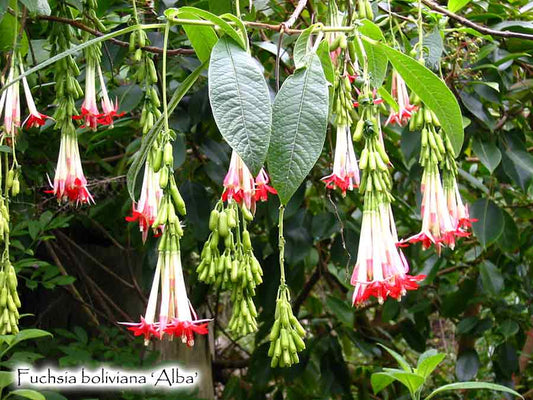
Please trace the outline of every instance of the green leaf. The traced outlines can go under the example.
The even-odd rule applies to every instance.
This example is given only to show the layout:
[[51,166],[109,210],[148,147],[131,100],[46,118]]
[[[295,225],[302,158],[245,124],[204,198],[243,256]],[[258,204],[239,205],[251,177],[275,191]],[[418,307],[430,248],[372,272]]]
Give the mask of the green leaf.
[[424,384],[425,380],[422,376],[411,372],[399,371],[395,371],[389,370],[383,373],[388,375],[393,379],[398,381],[408,388],[409,392],[413,394]]
[[[154,124],[150,130],[143,138],[141,147],[137,153],[134,160],[127,173],[127,185],[128,191],[132,200],[135,201],[135,187],[138,174],[143,166],[147,156],[160,131],[163,129],[164,118],[163,114]],[[194,70],[180,85],[171,98],[168,105],[168,111],[170,115],[181,100],[194,84],[207,64],[204,63]]]
[[461,382],[459,383],[455,383],[442,386],[435,390],[429,395],[424,399],[427,400],[444,391],[457,390],[484,389],[509,393],[515,396],[523,398],[520,394],[513,390],[505,386],[500,385],[486,382]]
[[449,0],[448,3],[448,8],[451,12],[455,13],[467,5],[472,0]]
[[235,41],[244,49],[248,48],[244,39],[232,26],[221,18],[209,12],[195,7],[186,6],[178,9],[172,8],[165,10],[165,17],[171,21],[179,18],[179,13],[184,12],[190,13],[195,15],[199,18],[210,21],[219,27],[229,36]]
[[309,67],[298,70],[284,82],[274,102],[273,113],[272,135],[267,157],[268,166],[274,188],[278,191],[281,202],[286,205],[316,162],[321,153],[325,138],[328,119],[328,90],[326,81],[319,58],[315,54],[310,58]]
[[444,130],[448,136],[452,144],[454,150],[455,156],[458,156],[463,145],[464,135],[461,111],[457,100],[453,94],[443,81],[427,68],[412,58],[400,52],[385,45],[379,44],[378,47],[384,50],[390,61],[409,87],[422,101],[426,105],[436,114]]
[[299,36],[295,44],[293,52],[293,57],[296,70],[297,69],[304,67],[307,65],[311,55],[312,56],[310,39],[313,31],[315,29],[315,25],[311,25],[302,32]]
[[399,106],[395,100],[390,93],[386,90],[384,86],[381,86],[378,90],[378,95],[379,93],[380,97],[384,99],[384,101],[392,107],[394,111],[398,112],[399,110]]
[[331,295],[327,295],[326,302],[327,307],[335,317],[339,319],[341,322],[349,327],[353,327],[354,321],[354,317],[353,308],[344,301],[338,298]]
[[28,10],[31,14],[43,15],[47,16],[51,14],[51,10],[47,0],[20,0],[22,4],[24,4]]
[[374,394],[376,394],[392,383],[395,379],[388,374],[383,372],[379,372],[377,373],[373,373],[371,376],[371,383],[373,390]]
[[17,389],[19,390],[14,390],[9,393],[10,396],[14,395],[28,399],[33,400],[46,400],[45,396],[38,392],[33,390],[25,389]]
[[483,164],[490,171],[491,175],[498,166],[501,161],[502,157],[501,152],[497,146],[493,143],[479,140],[478,138],[475,138],[472,144],[472,147],[475,153]]
[[515,252],[518,248],[520,244],[520,237],[517,226],[514,220],[508,212],[502,210],[504,218],[504,227],[503,231],[501,235],[497,241],[497,245],[502,249],[507,252]]
[[324,71],[325,76],[328,82],[332,85],[334,85],[335,79],[335,73],[333,64],[331,58],[329,44],[327,40],[323,40],[320,44],[317,49],[317,54],[322,64],[322,67]]
[[[12,50],[13,46],[14,38],[14,34],[16,27],[17,22],[14,16],[8,13],[2,18],[0,25],[0,52],[5,53]],[[21,41],[19,39],[20,50],[23,56],[27,53],[29,46],[27,35],[23,32]]]
[[[218,37],[213,27],[208,26],[190,25],[184,24],[183,28],[199,60],[202,62],[208,61],[212,50],[216,43],[217,43]],[[196,15],[193,13],[179,10],[178,16],[182,19],[197,19]]]
[[495,241],[497,240],[502,233],[504,228],[504,218],[501,210],[495,203],[487,199],[478,200],[470,206],[470,216],[478,220],[472,224],[473,230],[481,245],[485,248],[491,245]]
[[14,381],[13,377],[13,373],[11,372],[4,371],[0,371],[0,390],[8,386]]
[[456,364],[455,372],[459,380],[468,380],[473,378],[477,373],[480,366],[480,362],[478,354],[475,350],[468,350],[459,355]]
[[[376,88],[381,87],[386,76],[388,64],[388,60],[386,52],[382,49],[367,42],[363,42],[363,46],[368,62],[371,85]],[[362,34],[374,40],[380,41],[381,40],[385,40],[381,29],[371,21],[366,19],[361,22],[359,30]],[[357,51],[360,59],[363,59],[363,54],[357,45],[358,41],[355,41]]]
[[233,11],[232,2],[231,0],[209,0],[209,10],[213,13],[217,15],[220,15],[228,12],[232,12]]
[[380,343],[378,343],[378,345],[387,351],[398,363],[403,370],[407,372],[412,372],[412,369],[409,364],[405,358],[395,351],[391,349]]
[[272,126],[272,109],[268,87],[261,71],[256,61],[230,38],[222,37],[213,49],[209,70],[209,95],[211,106],[216,123],[222,135],[226,141],[239,155],[254,175],[258,173],[266,159]]
[[512,149],[510,148],[503,153],[503,167],[506,174],[525,191],[527,190],[533,178],[533,157],[524,150],[518,149]]
[[442,353],[437,353],[437,351],[433,349],[427,351],[421,355],[418,361],[417,367],[415,372],[425,378],[428,378],[437,366],[445,359],[446,355]]
[[491,294],[495,296],[503,289],[504,285],[504,279],[502,275],[498,269],[494,264],[487,260],[480,264],[480,274],[484,289]]
[[3,338],[10,338],[8,341],[7,339],[8,347],[1,352],[0,357],[1,358],[12,348],[19,343],[26,340],[35,339],[48,336],[53,337],[51,333],[43,330],[37,329],[26,329],[21,331],[15,335],[11,335],[3,336]]

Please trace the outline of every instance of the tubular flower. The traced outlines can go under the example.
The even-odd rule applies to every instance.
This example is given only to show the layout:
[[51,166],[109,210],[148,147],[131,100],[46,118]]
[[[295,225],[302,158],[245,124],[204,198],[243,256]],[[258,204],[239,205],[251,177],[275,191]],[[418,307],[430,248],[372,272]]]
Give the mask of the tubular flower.
[[255,193],[254,197],[255,201],[267,201],[268,197],[268,193],[277,194],[277,192],[272,186],[268,185],[269,181],[269,177],[263,167],[257,176],[255,180]]
[[223,181],[224,189],[222,196],[223,201],[234,200],[241,205],[245,207],[253,212],[255,209],[255,199],[254,194],[255,184],[254,179],[248,168],[237,153],[234,150],[231,157],[230,166],[227,174]]
[[465,237],[469,236],[471,234],[467,230],[472,227],[472,223],[477,221],[477,219],[470,218],[468,208],[463,202],[455,179],[454,178],[452,184],[444,184],[444,194],[446,199],[448,211],[453,225],[455,229],[456,236]]
[[422,227],[421,232],[405,240],[411,243],[422,242],[423,248],[427,250],[433,243],[439,255],[443,245],[446,245],[453,249],[455,245],[456,228],[453,226],[442,186],[439,172],[436,166],[433,168],[426,168],[423,175],[421,189],[423,195],[421,209],[422,219]]
[[[37,109],[33,98],[31,92],[31,91],[25,76],[22,80],[27,105],[29,110],[29,114],[25,121],[24,121],[23,125],[29,128],[37,127],[45,125],[46,119],[50,119],[50,117],[44,114],[40,113]],[[22,64],[20,64],[21,72],[23,75],[24,71]]]
[[81,127],[87,127],[96,130],[100,119],[102,115],[99,111],[97,106],[95,82],[96,78],[96,64],[92,59],[88,59],[86,66],[85,91],[85,97],[81,107],[81,115],[71,117],[75,120],[81,120],[85,123]]
[[327,188],[332,189],[338,188],[342,190],[343,195],[345,195],[347,190],[352,190],[360,185],[360,174],[356,156],[355,154],[349,126],[339,125],[337,128],[336,143],[333,169],[333,173],[321,179],[325,182]]
[[112,102],[109,97],[108,94],[103,76],[100,65],[98,65],[98,71],[101,88],[102,94],[102,98],[101,102],[102,108],[102,113],[98,119],[98,123],[112,127],[113,127],[113,118],[124,116],[124,112],[118,114],[118,99],[115,99],[115,103]]
[[[191,348],[194,344],[194,333],[204,335],[208,333],[208,319],[199,320],[191,305],[187,295],[183,274],[180,253],[178,249],[179,244],[175,236],[165,231],[161,240],[158,262],[145,315],[138,323],[122,323],[137,336],[144,336],[147,345],[152,337],[161,339],[166,335],[173,337],[178,337]],[[159,315],[156,322],[157,311]]]
[[[5,133],[9,136],[14,136],[21,124],[20,117],[20,106],[19,87],[19,83],[17,82],[8,87],[0,99],[0,114],[3,106],[4,116],[4,127]],[[12,67],[8,75],[7,84],[16,78],[16,72],[14,67]]]
[[391,93],[398,105],[398,112],[391,108],[389,116],[385,123],[387,125],[390,123],[404,126],[409,120],[418,107],[410,103],[409,95],[407,89],[405,82],[401,76],[393,69],[392,78],[392,88]]
[[398,245],[398,239],[391,207],[389,203],[383,201],[378,203],[377,198],[371,193],[366,193],[365,199],[361,232],[357,260],[350,283],[354,286],[353,304],[357,306],[363,303],[371,297],[376,297],[381,304],[388,297],[399,300],[409,290],[417,290],[418,282],[424,279],[425,275],[409,276],[409,265]]
[[[126,221],[131,222],[139,221],[139,229],[142,234],[143,243],[147,238],[149,229],[153,224],[158,214],[160,203],[163,193],[159,183],[159,173],[156,173],[147,160],[145,167],[143,181],[140,198],[137,204],[134,204],[131,216],[126,217]],[[154,230],[157,231],[158,227]]]
[[63,134],[61,138],[60,150],[57,165],[52,191],[59,202],[66,201],[77,204],[94,203],[94,199],[87,189],[87,181],[83,172],[79,151],[77,138],[75,134]]

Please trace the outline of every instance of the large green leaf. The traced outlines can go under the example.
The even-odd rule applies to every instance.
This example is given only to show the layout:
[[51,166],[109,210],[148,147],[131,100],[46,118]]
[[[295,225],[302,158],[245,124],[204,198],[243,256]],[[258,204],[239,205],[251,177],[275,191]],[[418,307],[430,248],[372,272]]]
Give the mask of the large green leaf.
[[[217,42],[218,38],[213,27],[197,25],[190,25],[184,24],[183,27],[191,44],[194,49],[198,59],[202,62],[209,60],[212,49]],[[190,12],[179,10],[178,16],[182,19],[197,19],[196,15]]]
[[[127,185],[128,191],[132,200],[135,201],[135,187],[138,174],[143,166],[148,154],[159,134],[163,128],[164,120],[163,114],[154,124],[150,130],[143,138],[142,144],[133,161],[127,173]],[[181,100],[194,84],[197,80],[207,64],[204,63],[197,68],[185,79],[174,93],[168,104],[168,109],[169,115],[175,109]]]
[[464,381],[469,380],[475,377],[478,371],[481,364],[477,353],[474,349],[465,351],[459,355],[456,363],[455,370],[456,375],[459,380]]
[[432,398],[438,394],[445,391],[456,390],[479,389],[484,389],[509,393],[515,396],[523,398],[520,394],[513,390],[505,386],[500,385],[486,382],[461,382],[459,383],[455,383],[442,386],[435,390],[429,395],[424,400],[428,400]]
[[403,370],[407,372],[412,372],[412,369],[406,359],[398,353],[382,344],[378,343],[378,345],[387,351],[398,363]]
[[502,157],[501,152],[497,146],[493,143],[480,140],[476,138],[473,142],[472,146],[475,153],[483,164],[492,174],[498,166],[501,161]]
[[0,371],[0,390],[8,386],[14,381],[13,374],[12,372],[2,371]]
[[311,44],[310,39],[315,25],[312,25],[304,30],[299,36],[295,44],[293,52],[293,57],[296,70],[307,65],[309,58],[312,54],[311,49]]
[[533,178],[533,157],[524,150],[510,148],[503,153],[503,167],[506,174],[525,191],[526,191]]
[[32,400],[46,400],[46,397],[40,393],[36,391],[27,389],[20,389],[12,391],[8,394],[11,396],[13,395],[21,397]]
[[244,39],[229,23],[225,21],[221,18],[205,10],[200,9],[195,7],[186,6],[178,9],[174,8],[170,8],[165,11],[165,17],[172,21],[180,18],[180,13],[185,12],[196,15],[197,17],[211,22],[222,29],[225,33],[238,43],[245,50],[247,46]]
[[421,355],[418,361],[417,367],[415,372],[427,379],[433,371],[444,359],[446,355],[443,353],[439,353],[434,349],[430,349]]
[[393,379],[398,381],[408,388],[409,392],[413,394],[423,385],[425,381],[424,377],[414,373],[410,372],[400,371],[386,370],[385,374],[389,375]]
[[22,4],[24,4],[27,8],[30,13],[34,14],[43,15],[47,15],[47,16],[51,14],[51,10],[47,0],[20,0]]
[[448,9],[452,12],[454,13],[458,11],[467,5],[472,0],[449,0],[448,3]]
[[374,394],[376,394],[396,380],[393,377],[386,373],[382,372],[377,372],[379,373],[373,373],[371,376],[371,383]]
[[272,109],[268,87],[257,62],[244,50],[229,37],[222,37],[213,49],[209,70],[209,95],[211,106],[216,123],[223,137],[233,149],[237,152],[254,175],[258,173],[264,163],[268,149],[272,123]]
[[412,58],[402,53],[383,44],[375,45],[384,50],[393,66],[402,77],[411,90],[420,97],[424,104],[428,106],[437,116],[444,130],[450,139],[456,156],[459,154],[463,144],[464,136],[461,111],[457,100],[453,94],[443,81],[427,68]]
[[484,260],[480,265],[480,274],[484,290],[491,294],[495,296],[498,295],[504,286],[504,279],[501,273],[496,266],[488,260]]
[[[370,77],[370,81],[373,87],[378,88],[381,86],[386,76],[388,63],[387,54],[382,49],[367,42],[363,42],[363,46],[367,57]],[[366,19],[362,21],[359,31],[364,35],[374,40],[384,40],[383,34],[380,28],[371,21]],[[362,53],[358,56],[362,59]]]
[[327,82],[318,56],[314,55],[310,58],[309,67],[298,70],[284,82],[274,102],[273,113],[272,135],[267,160],[273,185],[278,192],[282,204],[287,204],[292,196],[316,162],[322,150],[325,138],[328,119],[328,91]]
[[473,230],[481,245],[486,248],[495,241],[496,241],[501,234],[504,228],[504,217],[499,207],[493,202],[487,199],[480,199],[471,205],[470,210],[470,216],[478,220],[479,221],[473,223]]

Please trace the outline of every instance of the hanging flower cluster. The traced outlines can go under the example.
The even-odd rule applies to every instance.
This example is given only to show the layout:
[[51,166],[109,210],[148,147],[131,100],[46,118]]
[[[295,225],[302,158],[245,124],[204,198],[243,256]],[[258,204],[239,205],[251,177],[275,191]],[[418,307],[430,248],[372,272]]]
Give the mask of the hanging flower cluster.
[[146,311],[138,323],[122,323],[137,336],[144,336],[147,345],[151,338],[178,337],[189,346],[194,346],[194,334],[207,334],[209,320],[200,320],[192,307],[188,298],[183,273],[180,251],[180,238],[183,234],[181,223],[177,214],[186,215],[185,204],[175,182],[173,171],[173,157],[171,140],[175,140],[175,133],[171,131],[163,132],[164,148],[162,155],[158,157],[160,165],[156,166],[159,173],[159,186],[162,191],[162,196],[157,214],[151,225],[153,229],[158,229],[162,231],[159,247],[159,256]]
[[[87,187],[87,180],[84,174],[80,156],[76,129],[72,121],[77,112],[75,104],[76,99],[82,96],[83,92],[76,78],[81,73],[73,57],[69,55],[55,64],[56,100],[57,108],[54,115],[55,122],[55,129],[61,132],[60,148],[53,183],[49,183],[53,188],[46,193],[53,193],[59,202],[67,202],[78,205],[94,203],[94,200]],[[69,49],[71,41],[71,29],[61,24],[54,24],[50,38],[52,54],[59,54]],[[59,5],[60,14],[70,17],[70,11],[67,6]]]
[[384,124],[395,124],[403,126],[410,120],[417,107],[411,103],[405,82],[396,70],[393,70],[392,76],[391,95],[397,104],[398,108],[396,111],[391,105],[389,116]]
[[[439,255],[444,246],[454,249],[457,238],[469,236],[468,228],[473,221],[469,217],[467,208],[463,203],[458,190],[456,179],[457,169],[453,147],[440,128],[440,124],[434,112],[423,105],[418,105],[418,111],[409,125],[416,129],[421,129],[421,146],[420,163],[424,169],[421,186],[422,200],[421,210],[422,220],[422,227],[419,233],[404,240],[407,244],[421,242],[424,249],[434,246]],[[441,180],[440,169],[444,170],[444,179]],[[415,103],[420,103],[419,99],[415,98]]]
[[233,307],[233,312],[229,325],[229,329],[239,334],[244,335],[257,331],[257,312],[253,299],[256,286],[262,283],[263,272],[260,265],[253,252],[247,224],[253,220],[257,201],[266,201],[269,193],[276,193],[270,185],[268,176],[263,168],[255,179],[247,167],[237,153],[233,151],[228,172],[224,180],[224,189],[221,200],[217,203],[210,216],[209,225],[211,233],[201,253],[201,262],[197,268],[197,272],[200,280],[223,290],[230,290]]
[[[148,154],[144,170],[144,174],[140,198],[137,202],[132,205],[132,215],[125,218],[129,222],[137,221],[142,235],[143,241],[146,241],[149,232],[158,214],[163,192],[159,185],[160,177],[159,170],[161,169],[164,152],[163,147],[163,137],[159,137],[155,142],[151,150]],[[139,49],[140,53],[136,50],[134,53],[139,65],[136,74],[136,78],[140,85],[144,85],[145,93],[141,115],[140,123],[144,136],[153,127],[154,123],[161,115],[159,108],[161,104],[157,90],[157,75],[154,63],[151,57]],[[130,41],[130,50],[134,51],[135,45],[144,46],[147,39],[144,31],[136,31],[132,36],[133,40]],[[156,225],[154,232],[157,236],[161,231],[162,227]],[[169,143],[170,147],[168,151],[172,151]]]
[[345,76],[338,79],[334,108],[336,111],[335,119],[336,127],[336,143],[333,168],[333,173],[321,179],[325,182],[327,188],[332,189],[339,188],[345,196],[347,190],[352,190],[358,187],[360,182],[360,174],[354,147],[350,128],[354,121],[353,103],[351,93],[352,88],[349,76]]
[[390,162],[384,147],[379,114],[371,93],[367,91],[360,94],[358,101],[361,107],[360,113],[363,128],[361,134],[364,141],[364,146],[360,160],[360,168],[362,172],[361,184],[359,189],[364,198],[363,217],[357,259],[350,282],[354,286],[353,301],[354,305],[360,305],[371,297],[376,297],[381,304],[388,297],[399,300],[409,290],[415,290],[418,286],[418,282],[424,279],[423,275],[409,276],[409,265],[400,248],[391,206],[392,196],[390,192],[392,183],[389,168]]

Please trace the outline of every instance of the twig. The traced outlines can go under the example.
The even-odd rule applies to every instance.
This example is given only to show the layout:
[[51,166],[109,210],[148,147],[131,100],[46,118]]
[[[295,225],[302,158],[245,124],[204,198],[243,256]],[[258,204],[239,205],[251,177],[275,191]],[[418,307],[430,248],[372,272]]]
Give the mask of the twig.
[[[76,300],[78,300],[82,305],[82,307],[89,317],[92,322],[97,326],[101,325],[98,320],[86,303],[79,292],[73,284],[66,285]],[[60,260],[49,241],[45,241],[44,243],[50,255],[54,261],[60,272],[63,276],[68,276],[68,274]]]
[[421,0],[423,4],[427,6],[431,9],[439,12],[455,20],[461,24],[469,27],[481,33],[494,36],[498,36],[506,38],[517,38],[529,40],[533,40],[533,34],[519,33],[521,32],[503,31],[495,30],[475,23],[444,8],[434,2],[430,0]]
[[55,232],[67,241],[74,247],[81,252],[103,270],[129,288],[133,289],[134,285],[128,282],[118,275],[108,267],[102,263],[91,254],[72,240],[67,235],[60,231]]

